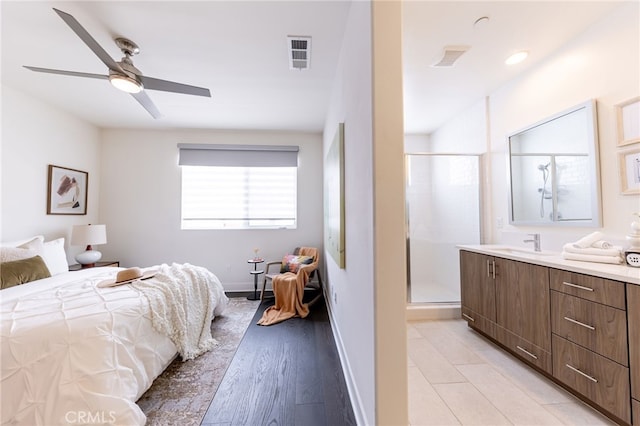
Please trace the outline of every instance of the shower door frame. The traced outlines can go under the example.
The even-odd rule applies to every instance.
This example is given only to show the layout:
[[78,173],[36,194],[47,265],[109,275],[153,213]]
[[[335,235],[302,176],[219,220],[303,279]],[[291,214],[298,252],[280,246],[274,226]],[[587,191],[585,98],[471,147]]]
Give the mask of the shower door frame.
[[480,242],[484,241],[483,221],[484,203],[483,191],[485,154],[469,153],[441,153],[419,152],[413,153],[404,153],[405,182],[405,209],[406,231],[405,231],[407,268],[406,272],[407,282],[407,303],[417,305],[427,305],[431,304],[438,305],[449,305],[453,303],[460,303],[460,301],[442,302],[412,302],[411,297],[411,265],[410,232],[410,220],[409,199],[406,194],[409,180],[409,171],[408,162],[410,156],[433,157],[450,157],[454,156],[463,157],[478,157],[478,204],[479,208],[478,221],[479,238]]

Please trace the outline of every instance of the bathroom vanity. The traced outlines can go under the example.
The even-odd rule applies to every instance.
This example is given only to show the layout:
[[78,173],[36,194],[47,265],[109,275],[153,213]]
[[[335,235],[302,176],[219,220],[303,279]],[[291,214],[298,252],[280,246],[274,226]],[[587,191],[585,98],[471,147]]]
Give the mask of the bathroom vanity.
[[605,414],[619,422],[640,426],[640,269],[627,266],[568,261],[553,253],[539,253],[522,249],[490,245],[460,246],[462,316],[471,328],[480,332]]

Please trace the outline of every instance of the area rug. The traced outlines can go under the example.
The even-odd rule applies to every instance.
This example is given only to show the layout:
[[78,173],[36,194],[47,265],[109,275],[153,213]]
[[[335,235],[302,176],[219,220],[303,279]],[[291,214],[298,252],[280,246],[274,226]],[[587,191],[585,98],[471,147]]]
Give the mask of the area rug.
[[147,425],[200,425],[211,401],[255,313],[261,301],[251,301],[239,297],[230,299],[228,307],[222,315],[215,318],[211,327],[212,335],[220,343],[217,347],[193,360],[185,362],[178,358],[171,363],[167,368],[154,382],[151,387],[137,402],[147,417]]

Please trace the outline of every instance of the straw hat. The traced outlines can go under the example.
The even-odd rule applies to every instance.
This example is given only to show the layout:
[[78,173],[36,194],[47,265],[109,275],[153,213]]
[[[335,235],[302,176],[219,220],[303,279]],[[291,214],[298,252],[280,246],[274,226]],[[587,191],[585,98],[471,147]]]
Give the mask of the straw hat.
[[157,272],[152,270],[143,273],[141,269],[137,267],[133,267],[131,268],[125,269],[118,272],[115,279],[104,280],[97,284],[97,287],[111,287],[120,285],[128,283],[139,280],[144,280],[155,276]]

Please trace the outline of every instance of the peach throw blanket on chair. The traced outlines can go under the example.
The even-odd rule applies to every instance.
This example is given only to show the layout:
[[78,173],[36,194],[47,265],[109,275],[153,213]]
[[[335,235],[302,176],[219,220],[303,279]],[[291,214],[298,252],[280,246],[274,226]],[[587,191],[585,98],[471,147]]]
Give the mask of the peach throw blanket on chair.
[[303,303],[304,288],[309,279],[309,275],[316,269],[318,263],[317,250],[314,248],[301,247],[298,255],[307,256],[313,256],[314,262],[308,265],[302,265],[296,274],[289,272],[277,275],[273,279],[272,283],[275,300],[275,305],[270,307],[264,312],[262,317],[256,324],[265,326],[278,323],[294,317],[299,317],[304,318],[310,313],[307,304]]

